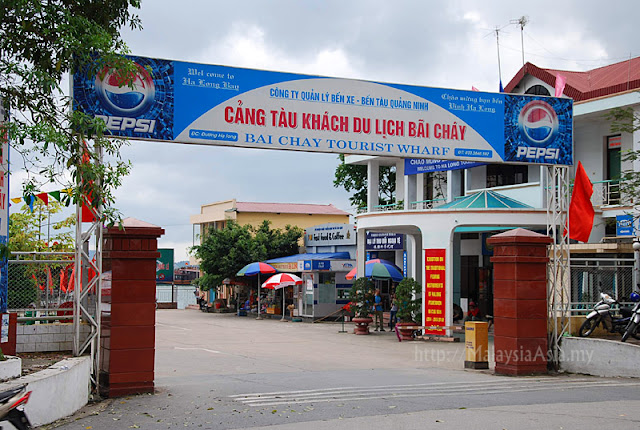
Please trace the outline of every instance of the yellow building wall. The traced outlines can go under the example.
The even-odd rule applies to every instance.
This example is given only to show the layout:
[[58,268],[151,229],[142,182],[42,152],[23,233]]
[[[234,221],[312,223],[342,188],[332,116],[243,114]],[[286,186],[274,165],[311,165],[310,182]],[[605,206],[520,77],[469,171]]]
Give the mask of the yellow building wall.
[[297,226],[304,229],[320,224],[331,223],[349,223],[349,215],[304,214],[282,213],[271,213],[239,212],[237,216],[236,220],[239,225],[244,225],[249,224],[257,227],[266,219],[271,221],[271,229],[283,229],[287,225]]

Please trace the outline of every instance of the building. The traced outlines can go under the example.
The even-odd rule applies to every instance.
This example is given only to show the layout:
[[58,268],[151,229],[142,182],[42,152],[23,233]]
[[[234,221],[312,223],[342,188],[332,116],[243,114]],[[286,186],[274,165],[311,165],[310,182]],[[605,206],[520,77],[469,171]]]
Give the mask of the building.
[[337,208],[332,205],[285,203],[239,202],[234,199],[202,205],[200,213],[190,217],[190,221],[194,228],[194,245],[201,243],[196,237],[210,228],[217,229],[223,229],[229,219],[240,225],[249,225],[257,227],[265,220],[271,221],[271,228],[281,229],[288,225],[297,226],[303,229],[319,224],[328,223],[348,223],[350,214]]
[[[349,222],[350,214],[337,208],[332,205],[284,203],[239,202],[233,199],[202,205],[200,214],[190,216],[190,221],[194,228],[193,244],[200,244],[208,229],[222,229],[228,221],[232,220],[240,225],[251,225],[257,227],[265,220],[271,221],[271,228],[282,229],[288,225],[299,227],[304,230],[313,226],[320,224],[332,223],[345,224]],[[230,284],[220,288],[219,297],[225,299],[233,296],[233,285]],[[302,238],[299,245],[303,245]],[[196,264],[193,260],[190,264]]]
[[[406,235],[405,245],[409,275],[426,285],[425,260],[436,255],[446,268],[444,313],[447,326],[452,323],[453,304],[464,306],[470,300],[478,300],[484,313],[492,313],[492,294],[491,249],[486,246],[486,239],[491,235],[509,228],[521,227],[546,232],[547,191],[551,169],[540,164],[489,164],[463,169],[409,175],[410,160],[367,156],[347,156],[347,163],[366,164],[368,171],[368,206],[357,216],[358,255],[365,255],[365,237],[368,232],[386,232]],[[541,68],[527,62],[504,89],[508,92],[536,96],[554,95],[556,76],[561,75],[567,78],[563,96],[573,98],[573,166],[569,166],[569,177],[574,178],[577,161],[581,161],[594,187],[592,200],[596,213],[593,229],[588,243],[571,245],[572,254],[580,251],[589,255],[607,250],[612,254],[630,252],[630,244],[620,240],[622,222],[629,222],[629,212],[636,211],[619,186],[620,172],[632,169],[639,172],[639,164],[621,161],[623,151],[640,149],[640,132],[618,133],[611,130],[611,121],[605,116],[615,108],[631,108],[636,115],[640,114],[640,57],[585,72],[562,71]],[[379,165],[396,165],[396,207],[383,207],[377,202]],[[635,234],[632,228],[624,230],[628,238]],[[359,272],[364,263],[358,259]]]

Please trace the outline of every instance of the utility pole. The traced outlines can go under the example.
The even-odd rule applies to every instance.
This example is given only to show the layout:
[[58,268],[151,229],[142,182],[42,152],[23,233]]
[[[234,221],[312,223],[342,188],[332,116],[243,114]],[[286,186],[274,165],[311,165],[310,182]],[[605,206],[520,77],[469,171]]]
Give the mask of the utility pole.
[[518,19],[510,20],[510,24],[515,24],[520,26],[521,34],[521,43],[522,59],[522,63],[524,67],[525,62],[524,53],[523,32],[523,30],[525,26],[529,21],[527,16],[523,16]]

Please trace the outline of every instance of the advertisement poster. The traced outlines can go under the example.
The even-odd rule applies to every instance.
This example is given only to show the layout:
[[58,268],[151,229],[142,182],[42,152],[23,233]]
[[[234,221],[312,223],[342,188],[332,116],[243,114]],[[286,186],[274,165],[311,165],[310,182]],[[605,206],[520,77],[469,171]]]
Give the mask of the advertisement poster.
[[173,282],[174,278],[174,249],[158,249],[160,256],[156,261],[156,281],[161,282]]
[[[425,307],[423,326],[430,326],[445,327],[446,299],[445,285],[446,273],[445,249],[425,249],[425,285],[423,295]],[[426,329],[424,334],[445,335],[445,328],[441,329]]]
[[103,120],[111,134],[132,138],[198,144],[300,151],[465,161],[477,163],[517,162],[568,165],[573,164],[572,99],[444,89],[248,69],[139,57],[129,57],[137,64],[138,72],[133,82],[125,84],[116,71],[107,67],[93,75],[81,72],[73,76],[73,108]]

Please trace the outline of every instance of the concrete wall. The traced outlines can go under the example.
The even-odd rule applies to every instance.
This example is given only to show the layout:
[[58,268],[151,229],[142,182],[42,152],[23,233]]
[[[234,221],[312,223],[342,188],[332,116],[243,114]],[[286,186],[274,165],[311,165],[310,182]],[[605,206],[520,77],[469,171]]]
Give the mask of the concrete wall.
[[[73,348],[73,323],[55,323],[51,324],[17,325],[16,353],[33,352],[71,351]],[[89,326],[81,326],[81,332],[84,338],[89,332]]]
[[561,347],[562,352],[561,359],[561,371],[607,377],[640,377],[640,368],[638,364],[640,360],[640,346],[610,340],[572,337],[563,337]]
[[34,427],[50,423],[64,417],[71,415],[88,403],[89,387],[90,357],[77,357],[63,360],[44,370],[7,382],[0,384],[0,391],[6,390],[24,384],[28,385],[27,389],[33,392],[25,408],[27,416]]

